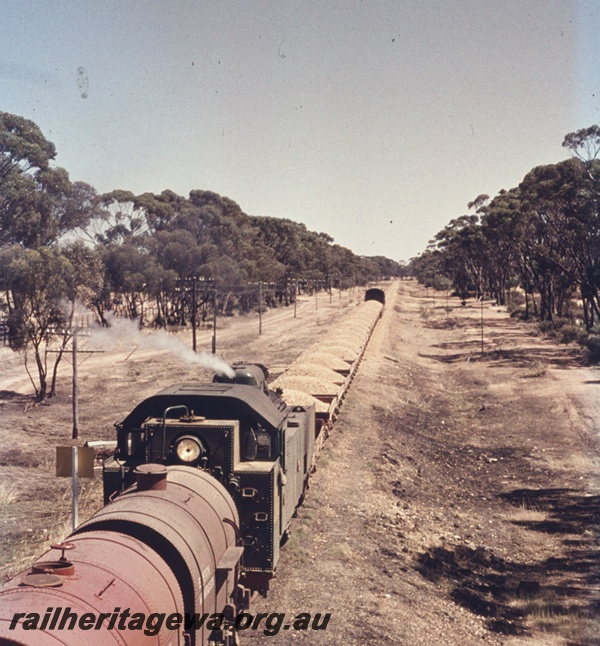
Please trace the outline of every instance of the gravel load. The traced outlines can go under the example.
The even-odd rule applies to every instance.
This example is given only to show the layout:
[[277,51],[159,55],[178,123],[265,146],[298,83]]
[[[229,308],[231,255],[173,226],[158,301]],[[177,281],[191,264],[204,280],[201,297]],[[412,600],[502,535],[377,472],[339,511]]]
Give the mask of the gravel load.
[[284,374],[288,376],[306,376],[313,377],[338,385],[342,385],[344,381],[344,377],[330,368],[325,367],[316,363],[297,361],[295,361]]
[[271,388],[281,388],[285,391],[287,389],[302,391],[312,395],[337,395],[340,389],[340,387],[334,383],[314,377],[287,375],[285,373],[271,383]]
[[329,405],[302,391],[289,388],[284,388],[282,396],[283,400],[290,406],[307,406],[314,405],[316,412],[324,413],[328,411]]
[[345,317],[338,328],[331,332],[303,353],[286,371],[270,384],[271,389],[280,388],[283,392],[283,399],[289,404],[306,405],[315,404],[317,412],[326,412],[329,406],[317,400],[313,395],[325,395],[334,396],[339,394],[345,378],[335,371],[339,370],[348,371],[359,356],[377,319],[381,313],[382,305],[374,301],[367,301],[359,305]]
[[335,371],[338,370],[349,370],[350,366],[348,362],[341,359],[336,355],[322,349],[321,350],[313,346],[297,359],[297,363],[304,363],[317,364]]
[[336,332],[335,334],[329,335],[322,339],[319,345],[322,347],[326,348],[330,346],[343,347],[354,352],[359,353],[364,344],[360,339],[357,339],[351,334]]
[[342,345],[332,343],[328,343],[323,346],[327,351],[327,352],[335,355],[344,360],[353,362],[358,358],[359,352],[359,348],[353,348]]

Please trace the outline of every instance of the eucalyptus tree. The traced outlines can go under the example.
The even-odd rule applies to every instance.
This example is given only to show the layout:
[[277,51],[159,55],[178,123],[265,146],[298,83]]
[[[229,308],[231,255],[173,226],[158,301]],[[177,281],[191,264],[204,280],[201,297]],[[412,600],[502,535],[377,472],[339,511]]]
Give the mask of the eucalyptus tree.
[[535,268],[532,263],[531,248],[531,218],[524,210],[519,187],[508,190],[502,190],[485,206],[481,220],[482,232],[488,241],[491,289],[497,295],[498,303],[504,303],[507,292],[511,287],[519,285],[524,291],[526,304],[526,318],[530,315],[530,302],[536,315],[537,305],[533,295],[535,289],[533,278]]
[[457,292],[464,298],[470,292],[475,291],[479,298],[483,296],[486,284],[487,242],[482,234],[478,214],[470,214],[452,220],[435,236],[431,244],[442,253],[444,274],[451,279]]
[[[36,249],[25,249],[17,244],[0,250],[0,288],[5,293],[8,311],[9,343],[12,348],[23,352],[26,367],[38,399],[42,400],[55,394],[58,366],[71,336],[75,302],[79,299],[86,300],[95,293],[101,280],[101,271],[98,261],[93,256],[93,251],[80,245],[70,245],[64,248],[54,247],[40,247]],[[29,369],[28,358],[32,350],[37,374],[36,379]]]
[[593,125],[591,126],[566,135],[563,141],[562,145],[578,158],[588,167],[595,161],[600,159],[600,125]]
[[89,214],[78,196],[78,187],[73,187],[65,169],[50,166],[56,155],[55,146],[45,138],[37,125],[31,121],[16,115],[0,112],[0,245],[18,244],[32,249],[53,244],[65,233],[84,223]]
[[[37,396],[41,400],[55,394],[57,369],[69,338],[69,318],[73,313],[68,304],[74,302],[86,281],[94,288],[88,277],[98,269],[72,247],[61,242],[78,227],[82,227],[89,219],[95,203],[94,191],[89,185],[79,182],[72,184],[66,171],[51,165],[56,155],[55,146],[46,139],[36,124],[22,117],[0,112],[0,288],[4,293],[10,346],[22,352]],[[29,369],[28,359],[32,351],[34,359],[36,378]]]
[[600,126],[594,125],[566,135],[563,144],[581,164],[583,171],[578,178],[579,196],[579,208],[574,218],[573,227],[576,231],[578,242],[575,261],[579,270],[585,324],[589,330],[600,321],[600,301],[599,297],[600,285]]
[[101,244],[121,244],[147,234],[150,230],[145,208],[139,204],[135,196],[132,192],[124,190],[114,190],[100,196],[100,201],[103,208],[99,213],[99,229],[95,236]]
[[104,262],[106,293],[111,302],[103,304],[109,309],[116,311],[132,319],[139,319],[143,323],[146,305],[150,291],[150,284],[155,278],[157,271],[157,263],[153,256],[145,249],[134,241],[129,241],[122,244],[113,244],[106,246],[100,254]]
[[536,167],[526,175],[520,186],[524,212],[529,218],[527,242],[531,259],[532,279],[540,295],[540,316],[542,320],[562,316],[567,312],[570,299],[578,287],[584,302],[584,316],[588,328],[598,311],[598,292],[592,278],[598,262],[597,252],[598,226],[597,217],[593,213],[593,203],[586,194],[585,185],[587,181],[584,164],[578,159],[570,159],[556,164]]

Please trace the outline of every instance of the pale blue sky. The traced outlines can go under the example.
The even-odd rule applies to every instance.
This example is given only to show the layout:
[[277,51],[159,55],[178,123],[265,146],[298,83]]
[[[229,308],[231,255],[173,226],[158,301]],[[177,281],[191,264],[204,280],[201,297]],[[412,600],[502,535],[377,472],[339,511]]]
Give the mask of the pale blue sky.
[[328,234],[357,253],[407,259],[424,249],[429,239],[451,219],[466,213],[466,204],[482,192],[492,195],[516,185],[533,166],[560,161],[569,155],[561,146],[564,134],[600,121],[600,2],[521,0],[197,0],[181,1],[3,0],[0,6],[0,109],[33,119],[58,149],[57,163],[67,169],[73,179],[89,182],[100,192],[121,188],[138,192],[171,190],[185,196],[193,189],[211,190],[235,200],[247,214],[289,218]]

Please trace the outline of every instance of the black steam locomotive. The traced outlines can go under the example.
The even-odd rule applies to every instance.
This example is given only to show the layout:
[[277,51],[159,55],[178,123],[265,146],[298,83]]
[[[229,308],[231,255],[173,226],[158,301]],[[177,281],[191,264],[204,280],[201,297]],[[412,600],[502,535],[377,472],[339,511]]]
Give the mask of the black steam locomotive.
[[130,486],[135,480],[134,470],[142,464],[184,465],[198,468],[211,474],[228,489],[236,504],[240,519],[240,537],[244,550],[242,583],[245,587],[265,594],[277,564],[280,544],[304,492],[312,466],[315,438],[315,406],[287,406],[278,393],[268,390],[266,383],[268,372],[264,365],[235,363],[233,378],[217,375],[210,384],[181,384],[170,387],[143,401],[117,426],[117,450],[104,464],[103,475],[105,504]]

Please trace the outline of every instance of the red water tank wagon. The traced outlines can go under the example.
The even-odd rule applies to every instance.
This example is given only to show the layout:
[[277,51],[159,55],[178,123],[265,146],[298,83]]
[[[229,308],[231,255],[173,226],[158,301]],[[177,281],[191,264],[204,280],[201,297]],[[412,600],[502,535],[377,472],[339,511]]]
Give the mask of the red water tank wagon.
[[[240,609],[242,592],[237,585],[242,549],[238,544],[239,519],[235,505],[226,489],[210,475],[198,470],[178,466],[144,465],[139,468],[137,483],[75,530],[65,543],[52,549],[29,569],[17,575],[0,590],[0,644],[89,646],[94,645],[204,645],[210,640],[224,644],[234,643],[234,637],[226,631],[215,633],[206,622],[197,630],[186,633],[183,625],[178,628],[167,627],[165,621],[155,635],[146,634],[154,630],[130,629],[126,618],[121,628],[116,614],[128,608],[130,617],[137,613],[147,618],[154,613],[166,615],[222,614],[233,619]],[[103,614],[109,615],[98,628],[80,629],[79,624],[70,630],[68,617],[61,630],[57,627],[65,614],[58,615],[52,626],[57,607],[81,618],[86,613],[97,619]],[[35,629],[26,629],[22,622],[36,612],[41,619]],[[24,614],[11,630],[16,612]],[[114,626],[108,628],[112,616]]]

